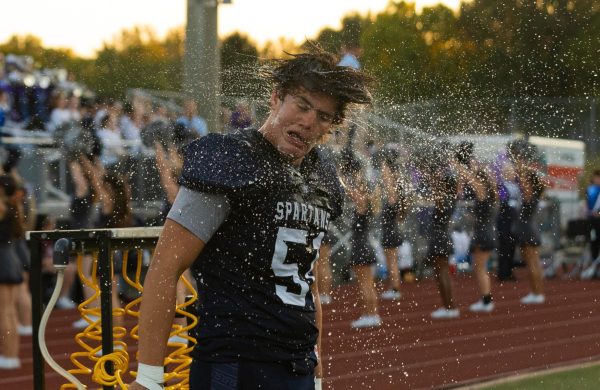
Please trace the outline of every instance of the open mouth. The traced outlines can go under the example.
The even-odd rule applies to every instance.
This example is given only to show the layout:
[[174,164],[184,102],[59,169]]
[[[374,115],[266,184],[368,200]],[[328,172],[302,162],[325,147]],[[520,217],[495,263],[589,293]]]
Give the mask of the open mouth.
[[305,148],[308,143],[297,133],[293,131],[288,131],[287,133],[289,142],[293,145],[299,148]]

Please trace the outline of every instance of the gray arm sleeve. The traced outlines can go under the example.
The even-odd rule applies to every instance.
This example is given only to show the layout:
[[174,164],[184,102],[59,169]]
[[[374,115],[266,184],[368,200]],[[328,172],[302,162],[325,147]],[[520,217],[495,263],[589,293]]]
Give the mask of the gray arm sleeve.
[[227,217],[230,211],[230,205],[228,199],[223,195],[195,191],[182,186],[179,190],[175,200],[166,218],[173,220],[187,229],[204,242],[208,242],[219,227]]

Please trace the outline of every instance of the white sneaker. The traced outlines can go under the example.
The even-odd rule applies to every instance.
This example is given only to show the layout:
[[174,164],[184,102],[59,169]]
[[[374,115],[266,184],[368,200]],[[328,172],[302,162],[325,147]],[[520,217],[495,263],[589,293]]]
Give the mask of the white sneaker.
[[457,318],[461,315],[458,309],[447,309],[443,307],[441,307],[431,313],[431,318],[436,319],[450,319]]
[[495,306],[494,302],[491,302],[487,304],[484,303],[483,300],[480,300],[473,304],[469,307],[470,311],[475,312],[483,312],[488,313],[494,310]]
[[322,305],[327,305],[331,303],[332,301],[332,299],[330,295],[322,294],[320,294],[320,300]]
[[8,370],[9,369],[17,369],[21,367],[20,359],[18,358],[8,358],[4,356],[0,355],[0,369],[4,369]]
[[[91,324],[83,317],[78,320],[72,323],[72,327],[75,329],[84,329],[86,328]],[[99,317],[92,315],[87,316],[89,317],[92,322],[93,323],[100,319],[99,318]]]
[[31,325],[27,326],[21,325],[19,324],[17,328],[18,334],[21,336],[31,336],[33,333],[32,327]]
[[352,321],[351,326],[353,328],[380,327],[381,323],[381,319],[379,315],[363,315],[358,319],[354,321]]
[[77,305],[70,299],[66,297],[61,297],[57,300],[56,304],[56,308],[61,309],[72,309],[77,307]]
[[384,300],[396,300],[401,298],[401,294],[399,291],[391,289],[391,290],[384,291],[381,295],[381,298]]
[[545,301],[545,296],[542,294],[538,294],[530,293],[524,297],[520,300],[521,304],[526,304],[524,305],[531,304],[543,304]]

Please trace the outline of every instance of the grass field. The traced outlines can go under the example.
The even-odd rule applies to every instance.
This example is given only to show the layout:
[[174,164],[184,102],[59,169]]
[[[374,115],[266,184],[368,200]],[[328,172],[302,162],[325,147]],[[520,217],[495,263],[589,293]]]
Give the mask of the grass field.
[[491,390],[528,389],[526,390],[567,389],[581,390],[590,389],[600,389],[600,364],[591,366],[541,375],[536,375],[532,377],[511,382],[488,386],[480,389]]

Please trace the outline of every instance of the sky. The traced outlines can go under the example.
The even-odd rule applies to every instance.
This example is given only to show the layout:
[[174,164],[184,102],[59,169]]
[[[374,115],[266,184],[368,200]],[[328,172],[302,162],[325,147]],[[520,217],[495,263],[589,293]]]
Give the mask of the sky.
[[[185,23],[187,0],[17,0],[3,7],[10,17],[3,17],[0,26],[0,42],[5,42],[10,36],[32,34],[42,39],[44,46],[56,48],[71,48],[78,55],[90,57],[101,47],[103,42],[112,40],[123,29],[135,26],[151,26],[159,37],[163,37],[166,32]],[[307,38],[313,38],[324,27],[339,28],[342,16],[355,11],[364,14],[369,11],[376,13],[383,11],[390,0],[232,0],[231,4],[219,4],[219,36],[226,36],[235,31],[243,32],[260,45],[269,40],[275,41],[282,37],[300,42]],[[459,0],[416,0],[417,9],[441,2],[454,9],[458,8]]]

